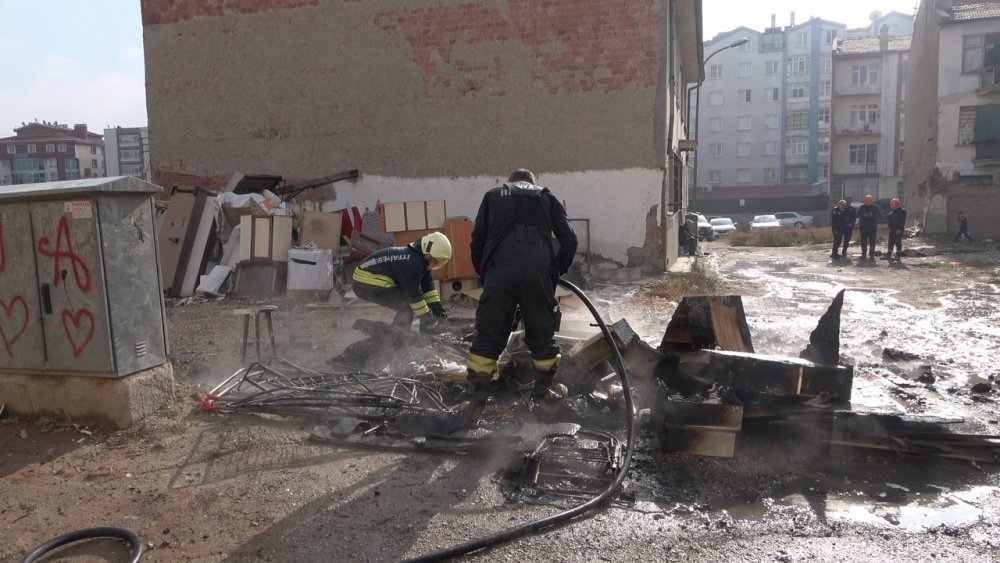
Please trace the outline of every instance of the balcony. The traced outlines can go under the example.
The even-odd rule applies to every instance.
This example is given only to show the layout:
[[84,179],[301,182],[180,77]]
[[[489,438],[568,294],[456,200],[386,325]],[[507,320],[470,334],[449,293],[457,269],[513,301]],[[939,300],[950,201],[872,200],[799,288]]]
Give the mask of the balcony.
[[839,84],[834,87],[835,96],[841,97],[846,96],[858,96],[881,95],[881,85],[876,83],[877,84]]
[[837,127],[837,134],[842,136],[851,135],[857,136],[874,135],[880,135],[880,126],[876,123],[858,123],[847,126]]
[[983,68],[980,72],[980,86],[977,90],[977,94],[987,96],[1000,94],[1000,66],[992,66]]

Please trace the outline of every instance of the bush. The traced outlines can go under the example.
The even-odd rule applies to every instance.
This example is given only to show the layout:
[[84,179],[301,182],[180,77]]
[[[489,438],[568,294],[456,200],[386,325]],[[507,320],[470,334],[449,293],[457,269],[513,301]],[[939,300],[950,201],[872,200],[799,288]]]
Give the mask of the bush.
[[786,247],[800,246],[810,244],[831,244],[833,240],[832,233],[829,228],[813,228],[809,229],[767,229],[733,232],[727,238],[730,246]]

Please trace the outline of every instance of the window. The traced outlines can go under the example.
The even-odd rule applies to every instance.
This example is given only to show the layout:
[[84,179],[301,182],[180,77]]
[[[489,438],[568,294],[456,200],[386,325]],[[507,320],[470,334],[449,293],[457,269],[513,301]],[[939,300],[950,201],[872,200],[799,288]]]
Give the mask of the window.
[[752,63],[747,62],[745,63],[739,63],[738,68],[738,78],[748,78],[752,76]]
[[786,183],[801,183],[807,181],[808,175],[808,167],[802,166],[798,166],[794,167],[787,167],[785,173],[785,179]]
[[119,146],[138,146],[140,143],[139,135],[130,134],[132,135],[123,135],[119,137]]
[[825,179],[829,177],[829,164],[820,164],[818,167],[818,177],[821,179]]
[[120,151],[120,160],[124,162],[129,161],[137,161],[141,159],[140,150],[136,149],[124,149]]
[[142,177],[142,165],[135,164],[131,165],[121,165],[121,172],[123,175],[138,176]]
[[778,169],[771,167],[769,168],[763,168],[763,179],[764,183],[776,183],[778,180]]
[[723,79],[723,65],[719,64],[710,65],[709,70],[709,79]]
[[97,147],[92,145],[90,147],[90,152],[92,155],[97,154]]
[[790,137],[786,139],[786,154],[789,156],[804,156],[808,154],[808,142],[807,137],[796,136],[798,137]]
[[738,116],[737,129],[740,130],[750,130],[752,127],[752,117],[748,115]]
[[748,40],[745,44],[741,45],[738,50],[740,51],[747,52],[752,50],[752,41]]
[[718,169],[714,169],[709,171],[708,178],[708,184],[720,184],[722,180],[722,171]]
[[832,29],[823,30],[823,43],[830,46],[837,37],[837,30]]
[[723,96],[722,92],[711,92],[709,96],[709,104],[712,106],[718,106],[723,104]]
[[61,143],[57,145],[57,152],[66,152],[67,150],[67,146],[65,143]]
[[765,88],[764,100],[767,102],[779,101],[779,88],[775,87],[771,88]]
[[780,72],[780,61],[776,60],[772,60],[770,61],[766,61],[765,66],[765,75],[771,76],[774,75],[778,75]]
[[48,158],[46,159],[45,160],[45,165],[47,168],[51,168],[53,169],[57,167],[57,159],[53,158]]
[[975,124],[978,114],[978,108],[975,106],[967,106],[959,108],[958,143],[960,145],[970,145],[974,142]]
[[878,78],[879,66],[876,64],[860,64],[858,65],[852,65],[852,84],[857,85],[878,85]]
[[92,159],[91,162],[91,167],[95,169],[97,168],[97,161],[96,159]]
[[719,132],[723,130],[723,117],[712,117],[709,121],[709,127],[710,131],[715,132]]
[[49,181],[54,181],[58,180],[58,176],[57,172],[49,172],[48,177],[49,175]]
[[45,147],[45,151],[46,153],[50,153],[55,152],[55,145],[53,144],[46,144]]
[[981,34],[975,35],[967,35],[963,37],[962,73],[978,72],[983,66],[985,40],[985,36]]
[[762,40],[762,51],[779,51],[783,49],[784,45],[784,34],[779,28],[774,31],[769,31],[764,33]]
[[722,157],[722,143],[712,143],[708,145],[709,153],[709,157]]
[[751,90],[747,89],[741,89],[737,91],[737,103],[751,103]]
[[7,154],[16,154],[16,145],[12,144],[8,145],[6,150]]
[[750,183],[751,179],[751,170],[748,168],[737,169],[737,183]]
[[832,72],[832,55],[824,55],[821,60],[821,73],[828,74]]
[[794,130],[809,129],[809,111],[793,111],[786,114],[786,130]]
[[791,94],[790,96],[793,101],[800,101],[806,99],[808,95],[808,86],[804,84],[792,86],[790,90]]
[[862,164],[875,163],[877,155],[877,144],[852,144],[850,147],[850,164]]
[[904,157],[905,153],[904,148],[904,144],[900,142],[900,145],[898,149],[898,162],[900,163],[904,162]]
[[779,114],[769,114],[765,116],[764,128],[769,129],[777,129],[779,126]]
[[765,141],[764,143],[763,154],[766,156],[777,155],[777,141]]
[[831,135],[827,134],[817,136],[818,142],[817,148],[818,152],[830,152],[830,136]]
[[822,108],[818,110],[818,120],[820,125],[830,125],[830,121],[831,111],[829,108]]
[[795,38],[796,40],[795,42],[797,47],[806,47],[809,45],[808,36],[808,31],[801,31],[796,34]]
[[751,153],[751,142],[741,142],[737,144],[737,157],[749,157]]
[[30,155],[37,152],[37,148],[35,144],[28,144],[27,147],[27,151]]
[[787,63],[787,70],[786,74],[789,76],[794,76],[805,75],[809,73],[810,61],[810,56],[798,56],[788,58]]
[[830,96],[832,91],[831,81],[827,80],[828,81],[819,81],[819,96]]
[[861,105],[851,106],[850,123],[855,126],[873,124],[877,122],[878,118],[878,104],[865,104]]

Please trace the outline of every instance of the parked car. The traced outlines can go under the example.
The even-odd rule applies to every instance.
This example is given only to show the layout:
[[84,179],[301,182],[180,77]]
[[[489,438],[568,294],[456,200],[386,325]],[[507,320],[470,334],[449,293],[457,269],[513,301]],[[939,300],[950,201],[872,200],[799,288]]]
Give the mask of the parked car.
[[713,232],[715,237],[725,236],[736,230],[736,224],[729,218],[714,218],[709,220]]
[[753,218],[750,224],[751,230],[764,229],[776,229],[781,228],[781,224],[775,215],[758,215]]
[[689,213],[685,216],[687,221],[696,221],[697,225],[697,235],[699,240],[713,241],[715,237],[712,226],[704,216],[699,213]]
[[812,216],[804,215],[797,212],[780,212],[773,214],[777,219],[783,228],[803,228],[815,226],[814,217]]

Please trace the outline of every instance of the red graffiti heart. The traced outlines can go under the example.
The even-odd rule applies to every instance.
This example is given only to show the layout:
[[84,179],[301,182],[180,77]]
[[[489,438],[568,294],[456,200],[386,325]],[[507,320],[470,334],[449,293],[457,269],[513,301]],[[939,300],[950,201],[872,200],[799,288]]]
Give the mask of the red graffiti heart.
[[[9,356],[13,359],[13,346],[25,332],[28,324],[29,316],[29,311],[27,303],[23,297],[16,296],[8,303],[0,298],[0,309],[2,309],[5,319],[12,319],[14,323],[6,323],[0,324],[0,337]],[[20,327],[15,329],[10,335],[3,325],[17,327],[18,321],[14,316],[15,305],[20,304],[20,310],[23,310],[23,318],[20,322]]]
[[[93,315],[88,309],[82,309],[74,314],[68,310],[64,309],[61,314],[64,330],[73,349],[74,358],[78,358],[93,338],[95,328]],[[72,323],[73,327],[71,330],[69,322]],[[81,319],[87,322],[81,323]],[[81,328],[81,324],[85,327]]]

